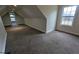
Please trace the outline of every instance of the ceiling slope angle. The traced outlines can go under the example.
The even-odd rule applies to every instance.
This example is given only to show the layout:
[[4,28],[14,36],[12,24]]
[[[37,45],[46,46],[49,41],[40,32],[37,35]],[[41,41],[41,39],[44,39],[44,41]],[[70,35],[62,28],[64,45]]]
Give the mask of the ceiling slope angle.
[[0,16],[2,16],[6,14],[8,12],[9,12],[8,8],[7,7],[9,6],[5,5],[0,5]]
[[17,8],[15,10],[15,12],[22,16],[26,18],[40,18],[47,19],[45,17],[37,7],[38,6],[32,5],[21,5],[17,6]]
[[19,15],[25,18],[39,18],[46,19],[46,18],[42,13],[37,7],[38,6],[32,5],[16,5],[18,6],[10,5],[0,5],[0,15],[2,16],[6,14],[8,12],[12,11],[12,10],[18,14]]

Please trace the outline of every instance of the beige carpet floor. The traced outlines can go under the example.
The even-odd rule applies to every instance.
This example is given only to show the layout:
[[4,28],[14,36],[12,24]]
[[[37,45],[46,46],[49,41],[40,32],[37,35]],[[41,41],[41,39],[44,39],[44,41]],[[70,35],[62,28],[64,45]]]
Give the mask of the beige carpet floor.
[[7,27],[6,30],[8,34],[6,45],[6,51],[10,51],[11,54],[74,54],[79,53],[79,37],[78,37],[68,34],[62,32],[54,31],[50,33],[44,34],[46,33],[41,33],[41,32],[27,26],[18,26],[16,27]]

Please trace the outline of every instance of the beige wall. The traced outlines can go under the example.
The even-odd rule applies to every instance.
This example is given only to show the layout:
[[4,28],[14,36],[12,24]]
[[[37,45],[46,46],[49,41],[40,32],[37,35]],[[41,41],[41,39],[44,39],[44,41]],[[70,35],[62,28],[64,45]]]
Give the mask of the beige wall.
[[23,6],[22,10],[23,10],[22,14],[24,15],[24,20],[25,24],[40,31],[45,32],[46,32],[46,19],[42,13],[37,7],[38,6],[31,5],[33,6]]
[[78,6],[75,19],[74,18],[73,26],[62,26],[60,25],[62,12],[62,7],[65,7],[63,6],[59,6],[58,17],[57,21],[57,25],[56,29],[59,30],[70,33],[74,34],[79,35],[79,6]]
[[24,24],[24,18],[17,14],[15,14],[16,16],[16,23],[19,24]]
[[39,5],[37,6],[44,15],[45,16],[47,20],[46,25],[46,31],[47,33],[55,30],[56,21],[57,13],[57,6],[55,5]]
[[29,5],[25,6],[17,6],[22,9],[21,10],[21,11],[16,10],[19,14],[24,16],[25,24],[30,26],[34,28],[47,33],[55,30],[56,19],[57,13],[57,6],[55,5],[41,5],[33,6],[35,5],[30,6],[32,5]]
[[6,14],[3,16],[2,15],[2,19],[4,26],[12,25],[11,24],[10,18],[8,13]]
[[[7,5],[0,5],[0,15],[3,15],[8,12]],[[5,13],[5,11],[6,11],[6,12]]]
[[6,39],[7,35],[6,31],[5,31],[3,23],[1,17],[0,18],[0,54],[5,52]]
[[46,32],[46,20],[41,18],[24,18],[25,24],[31,27],[43,32]]

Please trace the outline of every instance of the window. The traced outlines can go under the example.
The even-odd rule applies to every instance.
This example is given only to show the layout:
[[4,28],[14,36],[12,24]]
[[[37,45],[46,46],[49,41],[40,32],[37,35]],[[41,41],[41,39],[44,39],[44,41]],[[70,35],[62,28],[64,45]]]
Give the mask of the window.
[[75,14],[75,13],[77,6],[67,6],[69,7],[64,7],[62,17],[61,25],[63,25],[72,26]]
[[14,12],[10,12],[10,17],[11,21],[17,21],[15,20],[15,16]]
[[10,17],[12,26],[15,26],[16,24],[15,14],[12,10],[9,14],[10,14]]
[[11,14],[10,17],[14,17],[16,16]]

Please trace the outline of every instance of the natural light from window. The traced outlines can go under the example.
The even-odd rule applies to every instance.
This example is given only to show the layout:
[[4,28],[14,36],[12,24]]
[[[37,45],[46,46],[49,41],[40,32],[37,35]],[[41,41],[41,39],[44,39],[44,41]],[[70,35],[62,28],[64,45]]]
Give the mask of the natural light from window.
[[75,14],[77,6],[67,6],[69,7],[64,7],[62,17],[61,25],[63,25],[72,26],[74,19]]
[[15,26],[16,25],[16,21],[15,14],[12,10],[10,13],[10,18],[12,26]]

